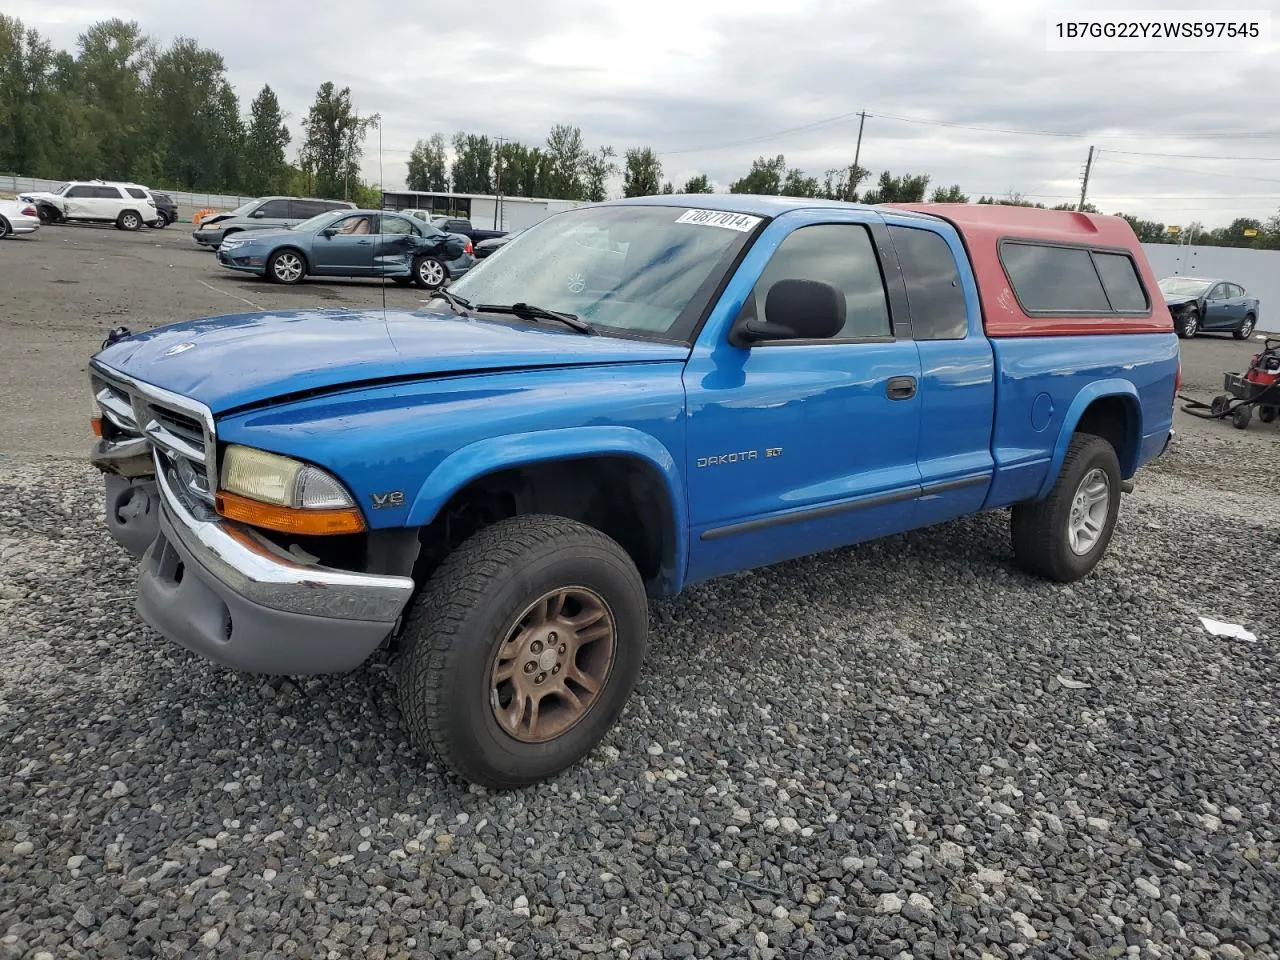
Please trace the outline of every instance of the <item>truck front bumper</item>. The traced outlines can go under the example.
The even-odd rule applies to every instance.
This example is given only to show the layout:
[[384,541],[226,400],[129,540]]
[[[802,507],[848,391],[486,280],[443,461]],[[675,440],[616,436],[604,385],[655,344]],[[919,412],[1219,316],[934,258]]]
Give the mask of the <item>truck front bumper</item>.
[[414,589],[412,578],[351,572],[297,562],[249,528],[218,518],[202,519],[187,508],[174,492],[161,469],[156,471],[158,531],[142,558],[138,586],[137,608],[147,623],[170,640],[223,665],[247,672],[282,675],[311,675],[351,671],[368,658],[391,634]]

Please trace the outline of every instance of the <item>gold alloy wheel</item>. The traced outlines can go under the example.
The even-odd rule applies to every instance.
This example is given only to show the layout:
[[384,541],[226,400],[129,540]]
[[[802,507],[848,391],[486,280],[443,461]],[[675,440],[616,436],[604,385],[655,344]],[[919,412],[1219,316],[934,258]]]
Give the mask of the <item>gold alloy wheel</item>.
[[523,611],[497,652],[490,670],[491,704],[496,719],[506,733],[523,743],[544,743],[563,735],[586,715],[607,683],[614,660],[617,630],[609,607],[598,594],[582,586],[558,588],[542,596]]

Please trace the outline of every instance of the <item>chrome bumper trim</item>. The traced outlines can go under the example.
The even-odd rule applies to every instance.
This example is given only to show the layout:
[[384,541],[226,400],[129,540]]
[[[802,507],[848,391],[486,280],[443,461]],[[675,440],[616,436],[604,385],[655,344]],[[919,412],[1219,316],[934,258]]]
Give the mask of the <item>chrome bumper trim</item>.
[[206,571],[234,591],[254,603],[277,610],[325,618],[393,623],[401,614],[415,587],[412,578],[358,573],[294,562],[285,558],[250,529],[225,519],[205,520],[195,517],[176,496],[164,469],[155,470],[162,510],[179,540]]
[[155,469],[151,447],[145,438],[138,437],[115,442],[99,439],[95,440],[89,456],[91,465],[106,473],[110,473],[129,478],[150,477]]

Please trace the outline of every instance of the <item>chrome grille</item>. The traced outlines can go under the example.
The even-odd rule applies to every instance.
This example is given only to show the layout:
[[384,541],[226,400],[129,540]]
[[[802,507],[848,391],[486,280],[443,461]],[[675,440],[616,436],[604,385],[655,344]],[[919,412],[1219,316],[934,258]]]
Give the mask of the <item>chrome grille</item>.
[[120,432],[133,437],[144,436],[155,450],[157,464],[174,482],[174,486],[188,497],[212,505],[216,488],[216,440],[211,413],[199,403],[94,365],[92,376],[95,398],[104,415]]

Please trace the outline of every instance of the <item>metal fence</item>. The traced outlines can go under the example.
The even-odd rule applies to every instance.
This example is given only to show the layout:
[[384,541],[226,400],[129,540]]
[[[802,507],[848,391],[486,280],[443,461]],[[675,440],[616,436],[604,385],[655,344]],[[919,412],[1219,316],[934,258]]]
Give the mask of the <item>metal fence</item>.
[[[232,210],[255,198],[251,197],[155,189],[159,192],[166,193],[179,208],[179,218],[188,222],[195,211],[208,208],[219,210]],[[0,174],[0,194],[17,194],[25,192],[49,192],[67,181],[59,181]]]

